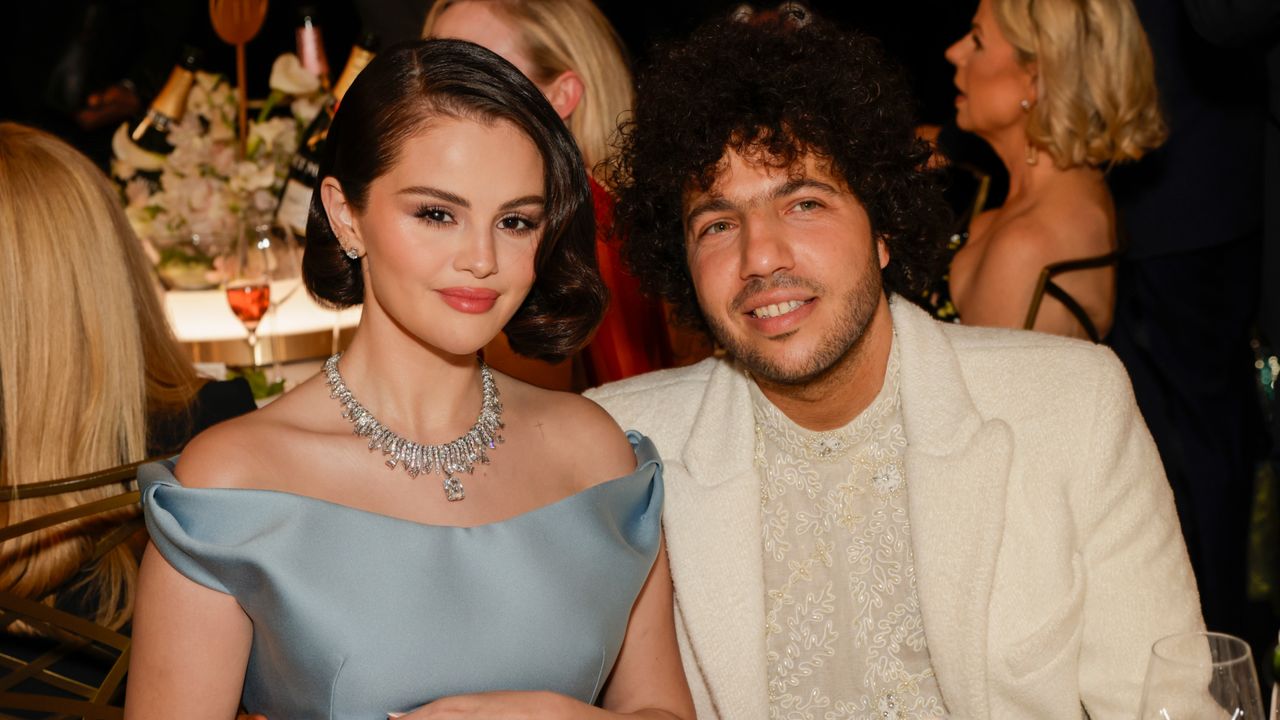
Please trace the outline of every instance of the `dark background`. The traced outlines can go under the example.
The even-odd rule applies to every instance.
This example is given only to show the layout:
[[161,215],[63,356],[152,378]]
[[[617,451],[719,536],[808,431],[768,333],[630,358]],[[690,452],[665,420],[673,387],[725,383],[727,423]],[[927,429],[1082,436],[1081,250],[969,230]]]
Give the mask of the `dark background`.
[[[36,125],[65,137],[104,165],[109,157],[109,139],[118,122],[89,131],[77,126],[73,116],[90,94],[128,77],[138,88],[142,112],[179,58],[184,44],[194,44],[204,51],[203,67],[234,76],[234,52],[213,33],[206,0],[50,0],[6,8],[7,19],[0,19],[4,42],[0,42],[0,117]],[[809,2],[811,9],[845,26],[860,29],[881,39],[890,55],[906,65],[924,121],[941,125],[951,119],[953,97],[952,70],[941,55],[947,46],[965,32],[977,0],[919,0],[899,2],[827,2]],[[250,98],[265,98],[270,65],[280,53],[294,50],[294,34],[300,6],[314,5],[322,28],[332,77],[336,78],[362,28],[373,30],[386,43],[416,37],[430,0],[272,0],[261,33],[246,46]],[[706,17],[728,11],[741,3],[724,0],[597,0],[600,7],[621,35],[634,64],[643,66],[654,42],[685,35]]]

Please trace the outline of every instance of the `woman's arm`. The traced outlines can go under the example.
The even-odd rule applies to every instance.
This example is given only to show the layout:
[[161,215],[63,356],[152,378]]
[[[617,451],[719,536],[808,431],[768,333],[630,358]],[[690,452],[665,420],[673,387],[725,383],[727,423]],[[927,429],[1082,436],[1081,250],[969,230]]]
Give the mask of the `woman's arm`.
[[200,585],[175,570],[152,545],[148,545],[141,564],[134,621],[125,714],[127,720],[182,718],[186,720],[230,720],[237,716],[251,642],[252,625],[234,597]]
[[663,543],[648,577],[633,608],[621,651],[601,698],[602,707],[590,706],[565,696],[547,692],[494,692],[444,698],[400,717],[404,720],[431,720],[502,717],[507,720],[546,720],[559,719],[588,720],[625,717],[659,720],[693,720],[695,713],[680,658],[675,635],[670,572]]

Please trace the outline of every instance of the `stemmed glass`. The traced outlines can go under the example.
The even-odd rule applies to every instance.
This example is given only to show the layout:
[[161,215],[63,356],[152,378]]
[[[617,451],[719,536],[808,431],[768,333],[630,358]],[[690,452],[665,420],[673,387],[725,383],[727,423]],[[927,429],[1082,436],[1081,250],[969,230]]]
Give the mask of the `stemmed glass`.
[[279,344],[282,335],[279,322],[279,308],[292,297],[301,285],[301,250],[298,241],[288,228],[276,223],[258,223],[253,228],[254,247],[263,256],[270,285],[269,304],[271,326],[273,381],[280,381],[283,376],[281,361],[282,354]]
[[1139,714],[1141,720],[1264,720],[1261,697],[1250,648],[1242,639],[1219,633],[1197,632],[1176,634],[1158,640],[1153,646],[1149,659]]
[[230,308],[248,331],[247,337],[252,365],[257,366],[257,330],[260,322],[270,306],[271,289],[267,257],[262,248],[263,243],[256,233],[241,232],[222,262],[225,275],[224,288]]

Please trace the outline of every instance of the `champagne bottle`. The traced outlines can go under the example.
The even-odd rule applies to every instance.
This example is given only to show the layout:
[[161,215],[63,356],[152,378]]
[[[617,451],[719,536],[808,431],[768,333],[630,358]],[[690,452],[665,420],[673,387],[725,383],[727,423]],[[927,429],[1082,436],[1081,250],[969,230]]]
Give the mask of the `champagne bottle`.
[[342,98],[359,73],[373,58],[377,40],[373,33],[365,33],[353,48],[344,69],[327,98],[321,110],[302,135],[298,149],[291,161],[286,181],[277,209],[277,221],[288,228],[299,238],[304,237],[312,195],[319,181],[319,157],[335,113]]
[[166,154],[172,152],[173,147],[168,141],[168,134],[173,124],[180,121],[184,113],[188,96],[195,80],[195,71],[201,57],[200,50],[187,45],[183,50],[182,60],[173,69],[166,83],[152,102],[146,114],[130,133],[132,141],[143,149],[153,153]]
[[327,93],[330,88],[329,67],[323,41],[321,30],[317,22],[317,14],[314,6],[304,6],[299,9],[299,25],[295,31],[297,54],[304,68],[319,78],[322,87]]

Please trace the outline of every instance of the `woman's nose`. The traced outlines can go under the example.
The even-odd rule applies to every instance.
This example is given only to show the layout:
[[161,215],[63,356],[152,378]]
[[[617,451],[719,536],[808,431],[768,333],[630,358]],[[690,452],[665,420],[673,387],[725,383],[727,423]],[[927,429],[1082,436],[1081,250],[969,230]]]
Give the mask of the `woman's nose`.
[[465,239],[464,244],[455,257],[454,268],[460,271],[467,272],[478,278],[486,277],[496,272],[498,268],[497,264],[495,240],[490,232],[484,231],[476,231],[473,236]]

